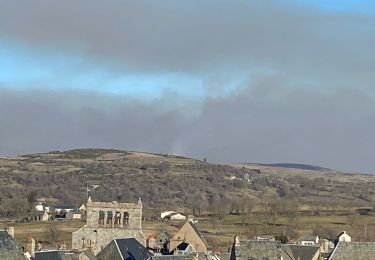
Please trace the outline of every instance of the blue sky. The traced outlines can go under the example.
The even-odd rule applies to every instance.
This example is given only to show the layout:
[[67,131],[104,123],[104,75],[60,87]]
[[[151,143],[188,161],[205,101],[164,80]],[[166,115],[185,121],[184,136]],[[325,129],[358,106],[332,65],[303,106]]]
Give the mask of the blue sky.
[[76,89],[84,91],[91,91],[111,95],[123,95],[135,98],[153,99],[158,98],[165,92],[175,92],[180,95],[186,95],[192,98],[201,98],[205,93],[200,79],[188,75],[173,73],[129,73],[125,72],[121,73],[112,72],[108,67],[100,63],[94,64],[87,62],[88,57],[79,53],[49,52],[44,52],[37,48],[30,47],[20,44],[5,43],[0,41],[0,81],[4,86],[12,88],[46,88],[50,90],[69,89]]
[[375,2],[370,0],[314,0],[293,0],[303,5],[316,7],[327,11],[337,12],[364,13],[371,13],[375,12]]
[[0,116],[0,156],[84,147],[98,147],[182,154],[215,162],[292,162],[313,164],[351,171],[375,172],[375,164],[373,160],[375,133],[375,52],[375,1],[333,0],[294,0],[184,1],[166,0],[145,2],[126,0],[122,1],[110,0],[55,1],[47,0],[23,1],[0,1]]

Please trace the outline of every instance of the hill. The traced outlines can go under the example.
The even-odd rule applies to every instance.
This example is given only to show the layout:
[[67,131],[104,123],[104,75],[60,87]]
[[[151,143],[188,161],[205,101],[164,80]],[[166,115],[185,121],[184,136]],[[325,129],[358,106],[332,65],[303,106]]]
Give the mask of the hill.
[[0,180],[2,184],[0,191],[1,205],[0,216],[12,217],[21,216],[33,201],[32,194],[36,194],[36,198],[42,198],[52,203],[60,202],[78,205],[86,200],[88,191],[95,200],[108,201],[133,201],[141,197],[147,207],[162,209],[181,209],[196,214],[203,212],[219,215],[225,213],[243,211],[247,208],[258,208],[266,202],[287,206],[303,209],[319,208],[341,208],[363,207],[371,205],[374,198],[375,186],[373,176],[362,174],[347,174],[321,168],[295,166],[290,168],[280,167],[276,165],[248,164],[238,164],[226,165],[206,163],[195,159],[172,155],[105,149],[77,149],[68,151],[26,155],[18,157],[0,159]]
[[258,165],[274,167],[288,168],[304,170],[321,171],[331,171],[331,169],[320,167],[322,166],[318,166],[306,164],[288,163],[274,163],[270,164],[260,164]]

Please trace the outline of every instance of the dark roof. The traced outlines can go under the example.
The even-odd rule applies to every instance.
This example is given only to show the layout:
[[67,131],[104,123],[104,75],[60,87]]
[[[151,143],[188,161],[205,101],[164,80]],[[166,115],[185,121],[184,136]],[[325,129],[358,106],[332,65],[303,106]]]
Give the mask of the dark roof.
[[194,231],[199,237],[208,249],[208,247],[209,247],[207,242],[203,236],[202,235],[198,228],[193,222],[189,221],[187,222],[190,224]]
[[71,205],[57,204],[58,205],[54,205],[54,209],[73,209],[77,207]]
[[375,254],[375,242],[339,242],[329,258],[331,260],[339,260],[350,259],[363,260],[372,259]]
[[277,241],[266,241],[248,240],[246,241],[240,241],[240,245],[238,246],[233,245],[230,259],[235,259],[239,258],[244,259],[261,259],[267,257],[270,259],[279,259],[284,255],[284,259],[289,259],[294,260],[292,253],[288,246]]
[[66,251],[59,251],[55,250],[57,251],[43,251],[35,252],[35,260],[72,260],[74,259],[74,255],[75,254],[69,253]]
[[153,254],[146,248],[134,238],[128,238],[124,239],[115,239],[115,243],[116,243],[121,255],[124,259],[130,259],[141,260],[150,258]]
[[295,259],[306,260],[311,260],[315,254],[319,251],[320,247],[318,246],[313,246],[295,245],[288,245]]
[[20,259],[24,260],[25,259],[22,248],[20,246],[14,239],[14,238],[9,235],[6,231],[0,231],[0,259],[5,260],[16,260]]
[[152,256],[151,259],[154,260],[193,260],[194,258],[194,256],[192,255],[160,255],[156,256]]

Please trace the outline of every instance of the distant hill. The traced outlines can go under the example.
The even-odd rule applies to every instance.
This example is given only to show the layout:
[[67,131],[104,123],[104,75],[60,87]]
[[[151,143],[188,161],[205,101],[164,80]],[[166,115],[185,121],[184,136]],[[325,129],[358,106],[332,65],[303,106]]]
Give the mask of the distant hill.
[[210,211],[220,215],[222,211],[243,210],[244,205],[261,204],[265,201],[293,201],[293,205],[318,205],[325,207],[338,206],[366,206],[375,196],[375,182],[372,176],[360,174],[347,174],[312,165],[284,163],[272,164],[213,164],[191,158],[175,155],[107,149],[78,149],[67,151],[56,151],[10,158],[0,158],[0,217],[14,217],[26,214],[35,193],[37,198],[42,198],[46,201],[80,205],[87,199],[87,189],[94,200],[127,202],[136,201],[141,198],[147,207],[174,210],[183,208],[188,212]]
[[331,169],[313,165],[306,164],[290,163],[274,163],[270,164],[260,164],[258,165],[273,167],[277,167],[288,168],[305,170],[320,171],[324,171],[324,172],[328,171],[332,171]]

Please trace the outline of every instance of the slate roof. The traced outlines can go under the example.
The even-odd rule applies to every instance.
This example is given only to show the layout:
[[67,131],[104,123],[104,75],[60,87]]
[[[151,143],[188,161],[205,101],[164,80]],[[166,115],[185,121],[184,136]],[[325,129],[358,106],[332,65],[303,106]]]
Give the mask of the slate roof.
[[59,204],[56,205],[55,204],[53,208],[56,209],[75,209],[76,207],[71,205]]
[[294,245],[290,244],[288,246],[292,253],[295,259],[306,260],[311,260],[316,254],[320,249],[320,247],[318,246],[312,246]]
[[156,256],[152,256],[151,259],[154,260],[193,260],[194,258],[194,256],[192,255],[160,255]]
[[375,242],[339,242],[333,251],[330,257],[329,256],[329,260],[339,260],[350,259],[363,260],[374,259],[375,257]]
[[71,254],[66,251],[38,251],[40,252],[35,252],[35,260],[71,260],[75,259],[74,256],[74,254]]
[[50,251],[39,251],[35,252],[35,260],[78,260],[80,255],[85,255],[88,259],[92,260],[96,260],[97,259],[94,254],[87,250],[82,252],[71,253],[67,251],[57,250],[52,250]]
[[137,259],[135,260],[149,259],[149,258],[154,255],[146,248],[134,238],[128,238],[124,239],[115,239],[115,242],[120,253],[124,260],[125,259]]
[[0,231],[0,259],[5,260],[24,260],[25,258],[24,254],[23,253],[22,247],[20,247],[18,243],[14,240],[14,238],[9,235],[6,231]]
[[288,246],[277,241],[263,241],[249,240],[247,241],[240,241],[240,246],[234,246],[235,249],[232,251],[230,259],[263,259],[267,258],[271,260],[272,259],[280,259],[282,255],[285,260],[294,260],[293,254]]

